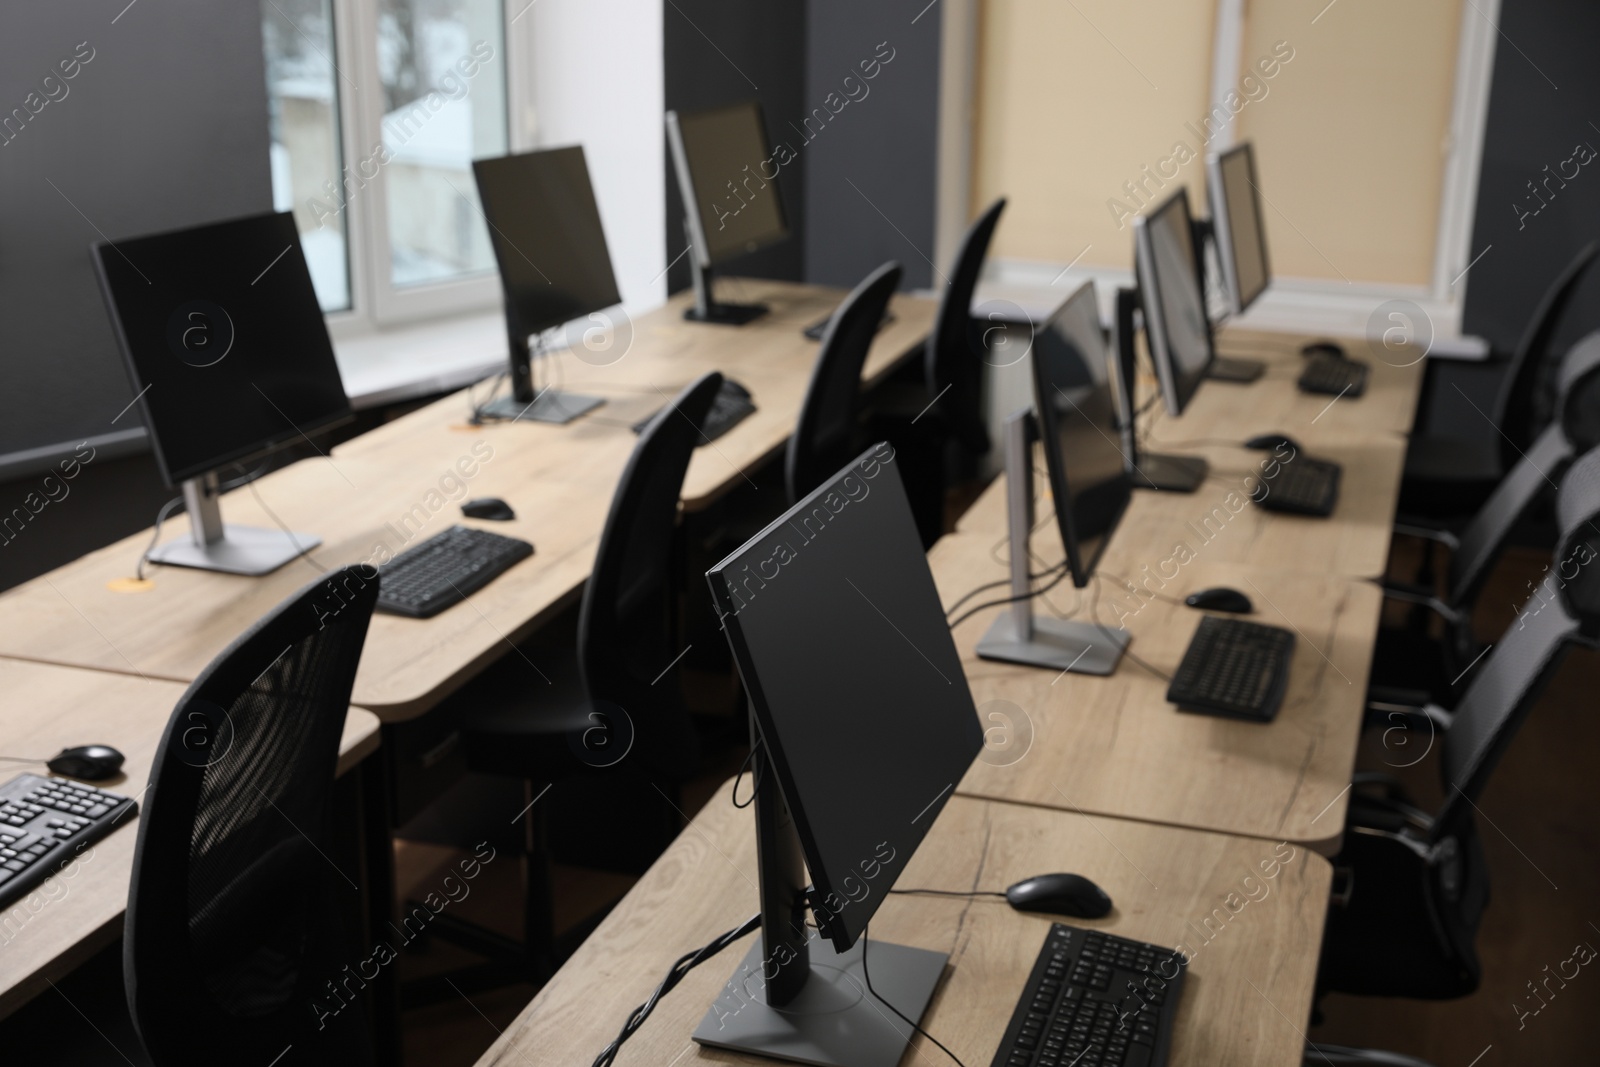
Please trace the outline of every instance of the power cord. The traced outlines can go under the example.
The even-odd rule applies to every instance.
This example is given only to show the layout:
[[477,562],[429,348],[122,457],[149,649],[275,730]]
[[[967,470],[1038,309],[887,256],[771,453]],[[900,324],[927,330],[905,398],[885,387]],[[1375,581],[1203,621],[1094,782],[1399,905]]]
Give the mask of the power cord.
[[1057,575],[1046,585],[1026,593],[984,602],[975,606],[948,623],[949,628],[953,630],[963,622],[974,615],[989,608],[1035,598],[1050,591],[1071,573],[1069,567],[1062,565]]
[[610,1067],[624,1043],[639,1030],[663,997],[674,989],[692,969],[716,955],[731,944],[760,926],[761,915],[757,913],[738,927],[729,930],[696,951],[684,955],[677,960],[649,998],[630,1013],[626,1022],[616,1037],[593,1061],[593,1067]]
[[[178,496],[166,502],[159,511],[153,527],[151,538],[136,563],[136,580],[143,581],[145,566],[159,541],[162,526],[175,507],[183,503],[183,496]],[[220,484],[218,490],[219,495],[245,485],[250,484],[266,472],[268,464],[264,463],[253,471],[243,474],[239,477]],[[235,467],[242,470],[242,465],[234,464]]]
[[[1110,572],[1100,569],[1097,574],[1116,582],[1129,591],[1138,595],[1140,588],[1128,580]],[[1150,594],[1154,598],[1178,606],[1188,606],[1184,601],[1168,596],[1145,587],[1143,591]]]
[[942,1051],[960,1067],[965,1067],[964,1063],[940,1041],[917,1023],[908,1017],[873,989],[868,968],[868,928],[863,929],[861,938],[862,950],[862,972],[868,992],[878,1001]]
[[730,796],[731,801],[734,807],[740,809],[748,808],[753,804],[760,789],[761,779],[759,774],[752,774],[752,792],[750,798],[745,802],[741,804],[737,799],[739,784],[746,771],[750,766],[757,752],[764,744],[764,739],[758,738],[738,770]]
[[[289,539],[298,545],[293,533],[261,496],[252,480],[247,485],[258,504]],[[309,555],[311,546],[298,547],[297,558],[302,559],[322,574],[327,574],[329,570]]]
[[[1005,578],[985,583],[973,589],[959,599],[946,610],[947,618],[973,597],[986,590],[1010,584],[1011,578]],[[1064,562],[1053,566],[1039,573],[1029,573],[1029,581],[1038,581],[1052,576],[1068,563]]]
[[927,895],[967,898],[985,896],[991,896],[1006,899],[1006,893],[998,891],[959,891],[925,888],[907,888],[905,889],[890,889],[889,894],[904,894]]

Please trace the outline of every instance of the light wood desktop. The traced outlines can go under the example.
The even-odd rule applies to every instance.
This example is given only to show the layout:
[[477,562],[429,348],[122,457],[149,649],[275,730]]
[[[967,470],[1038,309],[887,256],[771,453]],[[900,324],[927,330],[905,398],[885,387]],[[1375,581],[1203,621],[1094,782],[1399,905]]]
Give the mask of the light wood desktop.
[[[1274,453],[1217,445],[1185,449],[1184,454],[1205,456],[1211,464],[1211,476],[1192,494],[1137,490],[1105,550],[1105,569],[1131,579],[1147,565],[1154,569],[1182,543],[1210,561],[1246,563],[1265,569],[1283,569],[1375,579],[1385,574],[1404,459],[1404,441],[1398,437],[1372,436],[1358,441],[1305,445],[1309,457],[1337,462],[1343,467],[1339,499],[1331,516],[1318,518],[1267,511],[1245,499],[1250,492],[1271,491],[1271,478],[1263,478],[1263,463],[1272,461]],[[958,532],[987,535],[1002,543],[1007,535],[1006,501],[1007,479],[1004,473],[986,489],[957,523]],[[1060,545],[1042,452],[1036,447],[1034,467],[1036,521],[1043,520],[1034,539],[1042,545]]]
[[[1182,712],[1164,699],[1168,683],[1125,655],[1113,675],[1098,677],[979,659],[975,646],[1002,607],[981,611],[953,631],[989,746],[957,788],[963,795],[1295,842],[1332,853],[1342,832],[1382,597],[1376,585],[1335,576],[1213,561],[1203,548],[1190,562],[1151,569],[1156,576],[1123,574],[1140,588],[1130,593],[1104,575],[1079,595],[1069,579],[1035,601],[1035,611],[1126,628],[1133,636],[1128,652],[1168,675],[1174,672],[1204,613],[1176,603],[1189,593],[1216,585],[1237,588],[1253,601],[1255,612],[1241,618],[1294,629],[1297,639],[1283,705],[1273,723],[1256,724]],[[944,604],[1008,573],[990,535],[954,534],[942,539],[929,555]],[[977,596],[961,610],[1006,595],[1003,587]],[[1062,558],[1058,544],[1040,553],[1044,565]]]
[[[120,794],[141,798],[162,733],[185,685],[112,673],[0,659],[0,690],[6,694],[6,713],[0,717],[0,754],[50,756],[64,748],[89,743],[106,743],[122,751],[127,759],[119,777],[93,784]],[[81,858],[27,897],[0,912],[0,1017],[8,1015],[120,936],[130,881],[138,815],[84,852]],[[343,775],[379,746],[379,724],[371,713],[352,707],[341,740],[338,773]],[[44,767],[2,764],[0,781],[23,772],[46,774]]]
[[[783,448],[803,400],[818,347],[800,328],[831,310],[845,294],[821,287],[749,281],[725,283],[729,299],[765,301],[773,312],[742,329],[683,322],[684,294],[635,321],[631,349],[614,364],[592,367],[563,355],[565,388],[607,395],[613,402],[564,427],[525,422],[470,426],[467,394],[453,395],[344,444],[329,458],[299,462],[225,496],[221,510],[229,522],[317,533],[323,546],[263,578],[245,578],[174,568],[148,568],[153,585],[141,592],[113,592],[110,585],[131,575],[150,531],[121,540],[0,596],[0,655],[190,682],[235,635],[318,575],[318,568],[376,561],[461,521],[533,542],[536,553],[473,596],[429,620],[375,615],[352,700],[391,722],[421,715],[577,597],[587,578],[616,483],[637,438],[629,427],[706,370],[720,369],[749,386],[759,411],[695,455],[684,489],[690,506],[703,507],[746,479],[745,472]],[[870,385],[915,353],[933,318],[933,302],[899,295],[890,306],[896,318],[876,338],[863,378]],[[460,502],[479,496],[501,496],[517,511],[513,523],[479,523],[460,517]],[[181,515],[163,528],[163,540],[189,536]]]
[[[1188,951],[1192,958],[1175,1024],[1170,1063],[1291,1066],[1301,1062],[1331,870],[1325,860],[1300,848],[1277,852],[1274,843],[1099,817],[1090,818],[956,797],[945,808],[896,885],[903,888],[996,889],[1035,874],[1067,869],[1090,877],[1111,895],[1116,907],[1105,920],[1065,922]],[[756,911],[753,813],[733,809],[725,786],[478,1063],[480,1067],[506,1067],[526,1063],[588,1063],[613,1038],[632,1008],[645,1001],[675,959],[744,921]],[[1052,919],[1016,912],[1002,900],[895,895],[884,902],[869,928],[872,943],[894,942],[951,953],[951,960],[923,1026],[969,1065],[987,1065],[993,1057]],[[622,1050],[617,1065],[771,1062],[701,1048],[688,1038],[750,944],[747,938],[691,971]],[[943,1055],[919,1037],[904,1063],[935,1063]],[[1291,853],[1274,880],[1263,880],[1261,864]]]

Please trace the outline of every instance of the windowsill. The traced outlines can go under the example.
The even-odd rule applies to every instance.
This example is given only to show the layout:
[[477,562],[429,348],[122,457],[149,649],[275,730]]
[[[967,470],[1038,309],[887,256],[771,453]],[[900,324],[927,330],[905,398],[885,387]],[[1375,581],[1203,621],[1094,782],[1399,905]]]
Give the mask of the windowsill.
[[398,401],[461,389],[507,367],[508,349],[504,314],[497,309],[366,332],[334,340],[335,354],[351,406],[358,411]]

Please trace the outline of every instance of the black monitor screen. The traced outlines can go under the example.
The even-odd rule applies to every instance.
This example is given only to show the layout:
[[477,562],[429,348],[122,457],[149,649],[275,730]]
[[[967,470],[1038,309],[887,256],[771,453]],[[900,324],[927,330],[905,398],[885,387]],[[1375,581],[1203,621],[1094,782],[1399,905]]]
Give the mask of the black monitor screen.
[[1211,170],[1211,189],[1219,255],[1234,311],[1243,313],[1264,290],[1271,280],[1255,170],[1252,146],[1247,142],[1219,156]]
[[92,251],[104,298],[164,476],[170,485],[296,440],[347,415],[350,407],[291,214],[261,215],[152,236],[95,244]]
[[705,246],[699,253],[703,266],[715,266],[786,238],[789,233],[776,179],[776,168],[766,136],[760,106],[751,102],[723,108],[691,113],[673,113],[669,118],[669,130],[680,187],[686,201],[692,201]]
[[1107,354],[1092,283],[1082,285],[1036,334],[1032,347],[1035,405],[1059,530],[1076,586],[1084,588],[1101,553],[1131,497],[1131,485],[1119,443],[1120,428]]
[[573,146],[473,162],[473,167],[506,298],[508,317],[523,337],[549,329],[621,302],[582,146]]
[[795,823],[816,893],[812,903],[821,929],[840,952],[852,945],[901,873],[983,744],[980,723],[889,445],[871,448],[706,575],[751,699],[763,741]]
[[1182,413],[1212,362],[1213,350],[1200,283],[1186,188],[1182,188],[1149,215],[1136,220],[1136,264],[1148,343],[1168,411],[1175,416]]

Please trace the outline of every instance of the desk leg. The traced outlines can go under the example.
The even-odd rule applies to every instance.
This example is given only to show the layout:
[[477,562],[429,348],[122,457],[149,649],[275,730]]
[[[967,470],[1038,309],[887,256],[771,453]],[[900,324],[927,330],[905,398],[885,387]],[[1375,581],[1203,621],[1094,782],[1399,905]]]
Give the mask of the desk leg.
[[[367,878],[366,923],[369,945],[390,942],[394,935],[391,922],[396,892],[388,762],[381,751],[362,761],[359,768],[362,802],[362,849]],[[398,977],[394,966],[384,967],[370,986],[376,1063],[398,1067],[402,1062],[402,1051]]]

